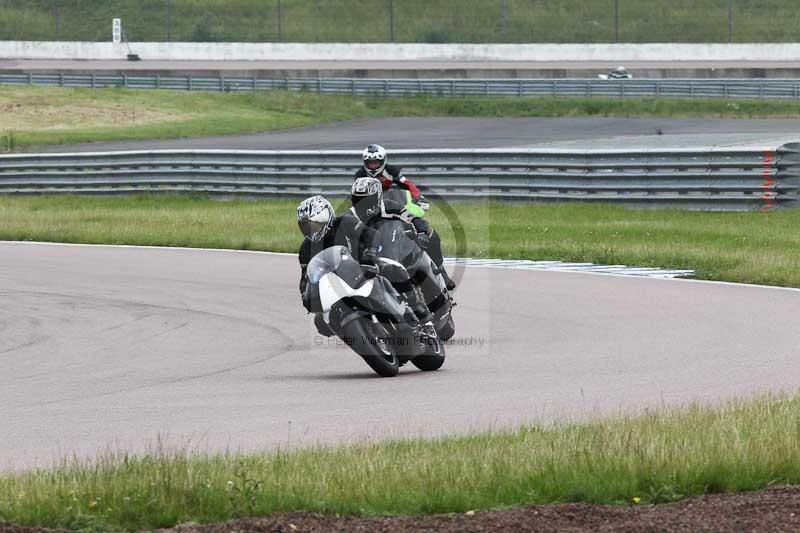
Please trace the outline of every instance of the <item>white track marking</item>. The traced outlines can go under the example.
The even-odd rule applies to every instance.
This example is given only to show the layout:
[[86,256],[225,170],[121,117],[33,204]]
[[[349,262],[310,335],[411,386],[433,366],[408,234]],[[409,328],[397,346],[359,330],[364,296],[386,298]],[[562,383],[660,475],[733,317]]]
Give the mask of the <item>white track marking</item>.
[[673,278],[690,276],[694,275],[694,270],[678,270],[620,265],[604,265],[589,263],[573,263],[554,261],[511,260],[495,259],[452,258],[445,258],[445,263],[453,265],[474,266],[532,270],[541,270],[597,273],[660,278]]

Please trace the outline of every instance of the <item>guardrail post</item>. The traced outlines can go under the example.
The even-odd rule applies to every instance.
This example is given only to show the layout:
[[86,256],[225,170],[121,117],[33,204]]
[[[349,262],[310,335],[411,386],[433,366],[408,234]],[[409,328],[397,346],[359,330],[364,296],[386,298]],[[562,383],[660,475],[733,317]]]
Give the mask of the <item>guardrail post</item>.
[[95,75],[93,72],[91,75],[91,88],[94,89],[96,88],[96,82]]
[[794,85],[794,99],[797,100],[798,98],[798,85],[796,82]]
[[764,84],[762,80],[759,85],[759,97],[763,99],[764,97]]
[[224,92],[224,75],[221,74],[219,78],[219,88],[220,92]]
[[64,87],[64,75],[62,71],[59,76],[60,76],[60,80],[59,82],[61,87]]
[[552,81],[552,95],[553,97],[557,96],[557,92],[556,81],[554,78]]
[[487,97],[490,96],[489,83],[490,82],[486,81],[484,82],[485,88],[485,94]]
[[523,86],[523,81],[518,79],[517,81],[518,87],[518,96],[521,97],[524,95]]
[[351,94],[354,95],[356,94],[355,85],[355,79],[351,79]]
[[387,79],[388,80],[384,80],[384,96],[388,96],[389,94],[389,80]]
[[454,79],[450,81],[450,92],[451,96],[455,96],[456,94],[456,83]]
[[28,75],[28,84],[31,85],[33,84],[32,77],[32,73],[29,72]]
[[257,78],[254,76],[252,79],[252,83],[253,89],[252,87],[253,92],[256,92],[257,90]]
[[317,92],[320,94],[322,94],[322,82],[321,78],[318,77],[317,80]]
[[193,79],[191,75],[189,75],[188,78],[188,90],[191,91],[193,90]]
[[128,88],[128,78],[127,74],[123,74],[123,86],[124,88]]
[[156,74],[155,78],[156,84],[156,88],[159,89],[160,89],[161,85],[160,80],[160,75],[158,74]]
[[694,85],[694,81],[690,81],[690,96],[693,97],[694,97],[695,93]]

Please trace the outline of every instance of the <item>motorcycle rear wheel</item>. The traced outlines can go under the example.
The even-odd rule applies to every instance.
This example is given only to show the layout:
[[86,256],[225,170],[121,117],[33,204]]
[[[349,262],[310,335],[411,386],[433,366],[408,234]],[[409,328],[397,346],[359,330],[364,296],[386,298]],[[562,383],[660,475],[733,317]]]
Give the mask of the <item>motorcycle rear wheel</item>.
[[360,316],[347,323],[343,328],[343,338],[348,345],[365,360],[368,365],[379,375],[383,377],[392,377],[398,374],[400,366],[395,347],[390,344],[391,338],[389,334],[381,324],[373,322],[370,317]]

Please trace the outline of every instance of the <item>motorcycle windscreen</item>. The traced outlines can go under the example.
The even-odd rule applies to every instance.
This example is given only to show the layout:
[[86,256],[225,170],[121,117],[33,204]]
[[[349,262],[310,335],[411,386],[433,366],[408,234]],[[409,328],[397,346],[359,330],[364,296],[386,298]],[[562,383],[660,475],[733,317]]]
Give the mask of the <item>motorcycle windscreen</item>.
[[333,246],[323,250],[313,257],[308,265],[306,273],[308,280],[311,284],[318,284],[320,280],[325,274],[337,271],[344,256],[353,259],[348,249],[343,246]]
[[404,264],[411,264],[415,262],[422,252],[413,240],[408,237],[404,231],[408,228],[404,223],[397,219],[382,219],[372,226],[381,233],[381,247],[380,256],[394,260]]

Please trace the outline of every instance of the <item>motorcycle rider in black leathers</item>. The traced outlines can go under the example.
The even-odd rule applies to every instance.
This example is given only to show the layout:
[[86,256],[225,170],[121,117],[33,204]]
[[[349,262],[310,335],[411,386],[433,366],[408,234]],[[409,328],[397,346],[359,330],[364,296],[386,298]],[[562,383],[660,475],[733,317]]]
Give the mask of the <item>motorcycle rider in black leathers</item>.
[[429,209],[430,205],[413,182],[404,176],[400,167],[387,164],[387,156],[385,148],[376,144],[371,144],[362,151],[363,166],[355,173],[354,179],[369,177],[378,179],[382,186],[383,191],[387,191],[393,186],[409,191],[412,202],[420,209],[415,209],[414,206],[407,206],[410,213],[415,215],[408,220],[416,229],[418,245],[429,254],[431,258],[442,273],[448,290],[454,290],[456,286],[455,282],[450,278],[443,266],[443,259],[440,236],[422,216]]
[[[413,240],[409,239],[402,230],[396,241],[393,234],[392,242],[383,242],[383,251],[378,259],[381,272],[394,282],[390,276],[398,277],[410,274],[411,280],[421,289],[429,308],[435,312],[446,303],[446,297],[439,286],[431,260]],[[351,213],[368,226],[376,225],[383,219],[400,219],[408,223],[407,217],[411,215],[398,202],[384,201],[382,187],[376,178],[359,178],[353,184],[351,191]],[[397,259],[387,257],[387,250],[391,247]],[[401,272],[392,273],[393,268]],[[384,274],[385,269],[389,274]]]
[[[301,268],[301,276],[299,286],[301,296],[304,295],[308,281],[306,275],[308,264],[314,256],[326,248],[336,245],[345,246],[361,264],[376,265],[378,261],[378,251],[381,246],[381,236],[379,232],[363,223],[356,215],[349,211],[337,218],[332,205],[323,196],[317,195],[304,200],[298,205],[297,212],[298,227],[305,238],[301,244],[298,257]],[[385,276],[392,285],[409,305],[412,316],[406,317],[410,326],[419,330],[421,335],[435,335],[429,311],[407,272],[403,275],[386,268],[388,275]],[[319,333],[326,336],[334,335],[320,315],[316,315],[314,323]]]

